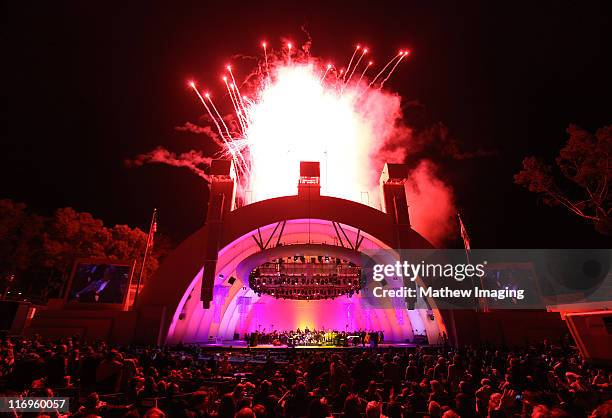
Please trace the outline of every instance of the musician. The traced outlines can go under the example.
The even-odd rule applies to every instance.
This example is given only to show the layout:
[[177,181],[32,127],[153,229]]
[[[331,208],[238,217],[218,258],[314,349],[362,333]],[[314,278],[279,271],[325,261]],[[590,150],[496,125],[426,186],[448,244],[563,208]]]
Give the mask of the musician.
[[367,337],[369,341],[369,346],[372,348],[376,348],[378,345],[378,341],[379,335],[377,331],[370,331],[367,336]]

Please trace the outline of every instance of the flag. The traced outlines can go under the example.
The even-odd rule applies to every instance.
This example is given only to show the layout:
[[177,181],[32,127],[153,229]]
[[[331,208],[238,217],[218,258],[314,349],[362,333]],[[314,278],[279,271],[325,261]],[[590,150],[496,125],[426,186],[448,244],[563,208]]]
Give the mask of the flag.
[[469,237],[466,230],[461,218],[459,214],[458,213],[458,217],[460,225],[460,233],[463,240],[466,251],[470,251],[470,244]]
[[154,236],[157,231],[157,212],[155,208],[154,210],[148,236],[147,239],[147,249],[152,248],[153,246],[154,240]]

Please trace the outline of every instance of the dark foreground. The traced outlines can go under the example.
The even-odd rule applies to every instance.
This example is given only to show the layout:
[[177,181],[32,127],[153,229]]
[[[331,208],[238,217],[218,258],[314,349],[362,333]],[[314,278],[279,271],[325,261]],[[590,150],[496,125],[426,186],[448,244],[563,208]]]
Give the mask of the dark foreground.
[[[585,363],[568,340],[515,349],[483,346],[456,350],[450,347],[385,347],[358,349],[241,348],[184,346],[164,347],[112,347],[105,343],[81,344],[70,338],[54,342],[22,338],[2,340],[0,372],[0,391],[6,396],[70,396],[72,412],[66,416],[101,417],[235,417],[378,417],[382,414],[391,417],[510,417],[514,416],[563,417],[612,416],[612,372]],[[48,416],[62,416],[53,412]]]

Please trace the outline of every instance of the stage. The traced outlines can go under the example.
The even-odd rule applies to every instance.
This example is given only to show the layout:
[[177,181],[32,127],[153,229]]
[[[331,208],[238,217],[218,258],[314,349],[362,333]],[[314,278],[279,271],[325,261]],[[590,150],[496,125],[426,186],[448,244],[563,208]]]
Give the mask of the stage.
[[[249,349],[254,350],[278,350],[293,349],[324,350],[362,350],[375,348],[369,345],[362,346],[361,344],[355,346],[353,345],[345,346],[323,345],[299,345],[293,346],[285,345],[259,344],[255,346],[248,346],[245,341],[233,340],[228,340],[220,343],[212,342],[205,342],[193,343],[201,348],[208,349],[234,349],[245,350]],[[430,345],[426,344],[406,343],[382,343],[375,347],[380,349],[401,348],[429,347]]]
[[381,210],[354,200],[321,194],[320,165],[318,161],[302,161],[292,166],[296,176],[291,182],[292,194],[273,197],[240,206],[236,198],[237,184],[233,162],[229,160],[213,160],[210,170],[210,202],[205,225],[183,242],[162,264],[138,297],[138,322],[135,326],[137,342],[161,342],[172,345],[179,343],[214,348],[247,349],[248,343],[238,339],[254,333],[271,334],[270,339],[258,337],[250,342],[254,349],[361,349],[373,347],[366,339],[365,345],[336,340],[338,336],[328,336],[330,330],[337,330],[346,339],[353,337],[367,338],[378,332],[379,348],[395,347],[404,348],[441,343],[445,330],[440,316],[428,308],[408,309],[427,305],[425,300],[400,298],[379,300],[371,297],[374,283],[362,269],[376,255],[378,264],[396,263],[397,255],[393,248],[424,249],[434,247],[424,237],[408,227],[410,223],[404,185],[407,178],[407,165],[385,164],[381,173],[375,175]]

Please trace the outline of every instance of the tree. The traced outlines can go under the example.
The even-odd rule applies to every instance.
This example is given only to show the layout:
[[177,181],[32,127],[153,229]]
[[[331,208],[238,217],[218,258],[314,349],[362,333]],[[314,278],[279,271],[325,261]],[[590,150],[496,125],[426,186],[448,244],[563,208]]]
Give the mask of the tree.
[[[8,277],[15,276],[21,289],[29,289],[29,293],[39,294],[44,301],[50,294],[57,294],[68,279],[75,261],[80,258],[104,258],[116,261],[127,261],[136,260],[136,275],[140,272],[142,257],[147,239],[147,233],[137,228],[132,228],[126,225],[116,225],[111,228],[105,227],[102,221],[85,212],[78,212],[71,208],[57,209],[51,217],[44,217],[28,212],[26,205],[6,199],[0,201],[0,276],[5,282]],[[148,258],[145,268],[145,277],[150,277],[158,267],[160,259],[171,250],[170,241],[162,235],[156,234],[154,247]]]
[[56,210],[48,223],[43,236],[43,248],[46,255],[44,265],[50,269],[66,273],[70,270],[75,259],[89,257],[106,257],[105,250],[110,240],[109,231],[103,226],[103,222],[94,218],[90,213],[80,213],[71,208],[62,208]]
[[[109,244],[106,250],[107,257],[118,260],[130,260],[135,259],[136,263],[134,277],[136,281],[141,270],[143,256],[147,239],[147,233],[137,228],[131,228],[126,225],[115,225],[110,231],[111,237]],[[153,247],[148,256],[143,276],[143,279],[149,278],[157,269],[159,265],[159,259],[166,255],[171,249],[171,243],[169,239],[162,235],[156,233]]]
[[41,241],[45,218],[28,212],[25,204],[15,202],[8,199],[0,199],[0,280],[2,287],[6,289],[9,284],[13,285],[15,277],[21,272],[38,263],[41,257]]
[[5,294],[11,287],[15,285],[17,273],[27,267],[31,262],[34,257],[35,249],[39,243],[35,238],[40,235],[40,231],[41,223],[39,218],[29,215],[26,205],[3,198],[0,202],[0,294]]
[[523,161],[523,169],[513,177],[516,183],[541,196],[547,205],[565,207],[569,212],[592,223],[597,231],[606,235],[612,235],[611,207],[610,184],[612,145],[612,125],[601,128],[596,131],[595,135],[575,125],[570,125],[567,131],[569,137],[566,144],[560,151],[556,159],[556,168],[533,156],[526,157]]

